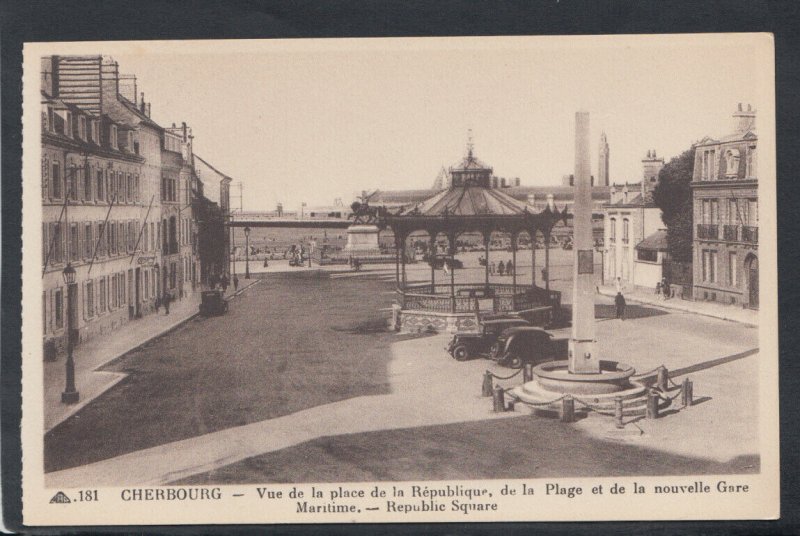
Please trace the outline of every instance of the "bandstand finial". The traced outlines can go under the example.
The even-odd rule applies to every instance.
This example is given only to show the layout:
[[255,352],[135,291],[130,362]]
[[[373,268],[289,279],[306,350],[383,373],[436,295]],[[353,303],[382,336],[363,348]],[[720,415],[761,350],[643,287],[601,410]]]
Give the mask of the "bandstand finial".
[[469,128],[468,131],[468,139],[467,143],[468,155],[471,158],[473,155],[474,144],[473,139],[473,132],[471,128]]

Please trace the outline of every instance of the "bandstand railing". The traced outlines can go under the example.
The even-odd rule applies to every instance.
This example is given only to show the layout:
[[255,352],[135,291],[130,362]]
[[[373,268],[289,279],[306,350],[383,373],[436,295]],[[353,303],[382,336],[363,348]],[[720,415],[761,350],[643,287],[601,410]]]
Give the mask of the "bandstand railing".
[[456,284],[452,286],[448,284],[424,284],[408,285],[404,288],[397,289],[398,299],[402,309],[447,313],[474,313],[480,309],[480,300],[492,299],[492,311],[497,313],[523,311],[547,306],[553,311],[560,309],[561,292],[525,285],[517,285],[515,294],[513,284],[488,284],[473,283],[471,284]]

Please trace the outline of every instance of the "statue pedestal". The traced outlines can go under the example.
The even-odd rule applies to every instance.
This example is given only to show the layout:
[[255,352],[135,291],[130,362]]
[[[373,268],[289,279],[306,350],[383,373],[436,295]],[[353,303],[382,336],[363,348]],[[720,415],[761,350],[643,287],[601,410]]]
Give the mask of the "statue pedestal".
[[350,226],[347,230],[347,242],[344,248],[345,253],[358,253],[375,252],[379,250],[379,230],[377,226],[373,225],[365,225],[360,224]]

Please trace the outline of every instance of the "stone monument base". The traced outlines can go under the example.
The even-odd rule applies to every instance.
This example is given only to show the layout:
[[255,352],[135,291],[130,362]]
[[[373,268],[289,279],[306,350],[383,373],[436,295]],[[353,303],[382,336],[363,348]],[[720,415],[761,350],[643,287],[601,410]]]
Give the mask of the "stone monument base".
[[379,230],[377,226],[373,225],[359,225],[351,225],[347,230],[347,242],[344,248],[344,253],[365,253],[369,252],[373,253],[380,250],[379,243]]
[[[644,384],[630,379],[636,372],[632,366],[612,361],[601,361],[601,372],[596,374],[573,374],[568,371],[568,360],[545,362],[533,368],[533,380],[511,390],[512,394],[525,402],[544,405],[536,410],[547,413],[559,411],[561,405],[560,398],[567,393],[576,399],[575,411],[587,411],[587,403],[594,410],[613,414],[615,410],[616,400],[621,398],[623,406],[623,416],[639,416],[645,414],[648,390]],[[659,399],[659,407],[664,408],[670,405],[668,400]]]

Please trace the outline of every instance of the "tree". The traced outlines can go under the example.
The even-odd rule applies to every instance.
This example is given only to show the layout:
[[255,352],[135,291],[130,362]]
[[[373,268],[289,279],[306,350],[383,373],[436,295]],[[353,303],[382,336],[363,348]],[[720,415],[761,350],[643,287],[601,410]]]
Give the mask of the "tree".
[[660,170],[658,183],[653,192],[653,200],[656,206],[662,210],[662,220],[667,228],[667,237],[669,253],[672,260],[679,262],[691,262],[692,258],[693,223],[693,210],[692,195],[690,184],[692,180],[696,150],[692,148],[671,160]]

